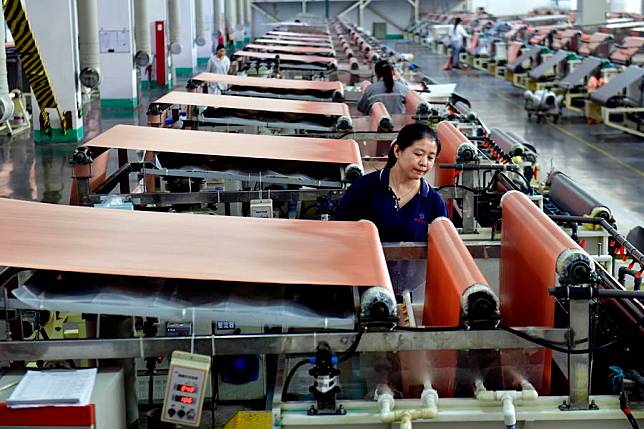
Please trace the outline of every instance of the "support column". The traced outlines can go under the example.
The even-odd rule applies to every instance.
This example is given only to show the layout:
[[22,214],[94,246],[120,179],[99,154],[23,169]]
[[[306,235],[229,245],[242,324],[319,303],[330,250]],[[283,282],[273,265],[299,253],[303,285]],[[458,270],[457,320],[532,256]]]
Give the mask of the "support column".
[[246,15],[248,24],[248,31],[247,35],[250,42],[250,40],[255,38],[254,22],[253,15],[252,4],[252,0],[245,0],[246,11]]
[[197,47],[195,41],[196,37],[195,14],[195,5],[194,1],[181,2],[181,6],[180,10],[181,16],[180,39],[182,48],[181,53],[172,56],[176,71],[177,76],[184,77],[192,77],[196,71],[197,61]]
[[83,139],[83,122],[80,111],[81,101],[80,83],[78,79],[80,71],[78,45],[78,29],[76,5],[76,0],[49,0],[48,7],[44,7],[41,0],[26,0],[24,3],[27,17],[44,66],[46,70],[61,112],[71,118],[71,124],[66,133],[63,132],[58,114],[55,109],[48,109],[52,131],[51,137],[45,135],[40,128],[39,118],[40,110],[32,92],[34,139],[37,142],[77,142]]
[[[81,81],[84,85],[93,89],[97,87],[100,82],[100,57],[98,22],[98,13],[97,0],[89,0],[77,2],[77,13],[79,33],[79,58],[81,73]],[[85,78],[82,76],[90,76],[98,74],[99,80]]]
[[221,0],[212,0],[213,16],[213,33],[214,39],[213,43],[217,45],[217,39],[220,33],[225,40],[226,37],[224,13],[224,2]]
[[224,0],[225,4],[225,20],[227,35],[227,43],[234,43],[234,37],[235,27],[237,22],[236,7],[236,0]]
[[241,48],[244,43],[246,39],[245,30],[244,32],[245,24],[245,13],[244,0],[236,0],[237,20],[237,24],[235,29],[236,31],[236,47]]
[[101,107],[123,109],[135,109],[138,104],[136,74],[134,59],[133,8],[133,0],[98,0],[100,51],[100,58],[102,75],[101,92]]
[[358,9],[358,27],[360,27],[364,29],[363,25],[364,23],[364,11],[365,7],[363,5],[363,0],[358,0],[359,5]]
[[587,25],[605,22],[607,9],[607,2],[603,1],[585,0],[578,0],[577,4],[576,25]]
[[414,11],[415,23],[418,23],[420,19],[420,0],[415,0]]
[[197,61],[198,65],[205,65],[210,57],[213,50],[216,45],[216,29],[213,29],[213,4],[212,0],[196,0],[198,4],[201,3],[203,20],[202,24],[203,36],[205,39],[205,44],[197,47]]

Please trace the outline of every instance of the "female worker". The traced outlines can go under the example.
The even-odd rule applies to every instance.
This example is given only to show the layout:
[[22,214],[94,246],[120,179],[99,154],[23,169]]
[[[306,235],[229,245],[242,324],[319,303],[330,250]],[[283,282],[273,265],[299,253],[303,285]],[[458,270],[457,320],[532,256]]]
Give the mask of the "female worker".
[[460,68],[459,63],[460,54],[465,38],[469,37],[468,33],[466,32],[461,24],[462,20],[460,17],[457,17],[454,22],[453,26],[448,30],[447,37],[450,46],[452,50],[451,56],[444,68],[446,70],[450,70],[453,68]]
[[374,66],[374,71],[378,80],[367,87],[357,105],[357,109],[364,114],[369,114],[373,103],[380,101],[384,104],[390,114],[394,114],[405,113],[404,97],[408,90],[407,86],[400,81],[394,78],[393,68],[389,62],[385,60],[381,60]]
[[433,167],[441,147],[432,129],[424,124],[415,123],[407,125],[401,129],[389,152],[387,164],[383,170],[373,172],[362,177],[352,184],[343,197],[335,213],[335,220],[357,220],[364,219],[372,221],[378,230],[382,242],[416,241],[426,241],[429,224],[437,217],[447,216],[447,208],[445,203],[437,192],[429,186],[424,177]]
[[[226,51],[225,46],[221,44],[216,47],[215,55],[211,55],[207,65],[206,72],[214,73],[219,74],[228,74],[230,67],[230,59],[226,55]],[[210,85],[211,93],[218,94],[222,94],[220,93],[228,87],[224,84],[220,83],[214,83]]]

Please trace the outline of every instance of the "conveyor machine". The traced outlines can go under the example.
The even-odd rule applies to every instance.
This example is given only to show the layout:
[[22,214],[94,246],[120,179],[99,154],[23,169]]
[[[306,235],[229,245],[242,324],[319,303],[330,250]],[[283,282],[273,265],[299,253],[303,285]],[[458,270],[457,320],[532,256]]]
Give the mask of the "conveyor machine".
[[184,113],[183,126],[190,125],[194,130],[200,126],[209,126],[226,130],[236,127],[266,128],[276,130],[326,131],[351,131],[352,123],[348,106],[342,103],[320,102],[297,100],[273,99],[269,102],[263,98],[172,91],[149,105],[148,112],[148,125],[157,127],[165,126],[167,120],[172,126],[180,126],[182,117],[181,108]]
[[292,40],[276,39],[260,37],[260,38],[254,40],[254,44],[275,45],[299,46],[312,47],[332,48],[332,43],[330,42],[319,40]]
[[[273,217],[273,210],[288,204],[294,204],[293,211],[306,200],[310,208],[320,212],[318,218],[328,216],[328,210],[336,203],[346,185],[362,175],[363,169],[358,146],[355,141],[223,133],[121,125],[117,125],[76,149],[73,158],[72,204],[107,206],[117,200],[137,209],[187,211],[207,208],[219,213],[231,214],[231,205],[252,216]],[[111,168],[112,158],[118,158],[118,164]],[[306,214],[303,204],[299,211],[300,217]]]
[[344,100],[344,85],[338,81],[313,81],[286,79],[263,78],[220,74],[202,72],[193,77],[188,83],[188,90],[193,89],[197,85],[201,85],[206,93],[209,84],[223,84],[227,88],[221,92],[227,95],[293,99],[291,100],[330,101],[338,102]]
[[592,119],[597,119],[592,113],[597,111],[599,106],[602,122],[608,126],[644,138],[644,68],[637,66],[631,66],[610,79],[606,84],[590,94],[590,105],[586,111]]
[[276,44],[273,45],[252,43],[245,45],[244,50],[247,51],[273,53],[282,54],[305,55],[313,55],[327,57],[335,57],[335,49],[327,47],[305,46],[292,46]]
[[273,67],[276,77],[303,77],[310,78],[314,76],[324,76],[333,73],[337,68],[337,60],[333,57],[328,57],[313,55],[277,54],[265,52],[237,51],[233,54],[233,58],[239,60],[238,70],[252,72],[252,68],[255,67],[259,70],[259,66],[263,65]]

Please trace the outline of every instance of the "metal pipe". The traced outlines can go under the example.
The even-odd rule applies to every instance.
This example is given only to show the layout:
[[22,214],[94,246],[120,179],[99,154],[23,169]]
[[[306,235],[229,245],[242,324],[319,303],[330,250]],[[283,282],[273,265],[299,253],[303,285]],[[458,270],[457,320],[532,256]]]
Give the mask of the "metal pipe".
[[[135,57],[136,64],[140,67],[145,67],[149,65],[152,57],[151,52],[151,36],[150,29],[149,6],[149,0],[135,0],[135,42],[137,50]],[[83,2],[80,0],[79,4]]]
[[195,41],[198,46],[204,46],[207,42],[208,38],[208,34],[205,27],[204,13],[204,9],[203,0],[195,0],[195,10],[196,32],[196,37]]
[[[9,93],[9,88],[6,63],[6,51],[4,47],[5,38],[5,34],[3,31],[0,39],[2,42],[2,49],[0,49],[0,122],[5,122],[13,117],[14,109],[13,102]],[[6,26],[4,18],[4,13],[0,11],[0,19],[3,30]]]
[[[93,339],[75,340],[15,341],[0,342],[0,355],[5,360],[24,360],[104,359],[140,358],[168,355],[174,350],[191,350],[194,343],[194,353],[213,355],[230,355],[254,353],[273,354],[314,353],[317,344],[322,341],[327,342],[333,349],[344,350],[355,340],[356,332],[316,332],[310,333],[228,335],[222,336],[170,337]],[[521,348],[533,349],[542,347],[503,330],[468,330],[420,331],[368,332],[364,333],[356,351],[361,352],[386,351],[458,350]],[[565,342],[569,329],[539,328],[516,328],[516,330],[545,339],[550,342]]]
[[81,82],[88,87],[97,87],[100,80],[100,52],[98,22],[98,7],[97,0],[77,1],[78,24],[79,34],[79,60],[81,72]]
[[181,17],[180,0],[168,0],[168,19],[170,23],[169,27],[170,49],[171,53],[176,55],[182,53],[181,36]]

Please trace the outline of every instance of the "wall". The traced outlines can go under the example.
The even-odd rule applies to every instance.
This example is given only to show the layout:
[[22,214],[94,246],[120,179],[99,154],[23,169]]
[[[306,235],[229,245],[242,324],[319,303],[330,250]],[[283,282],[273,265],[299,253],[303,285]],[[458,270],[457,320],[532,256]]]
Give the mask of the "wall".
[[472,10],[476,10],[477,7],[484,7],[487,12],[492,14],[501,16],[505,15],[526,14],[535,8],[542,7],[551,7],[553,2],[550,0],[524,0],[520,1],[512,0],[472,0]]
[[[413,19],[414,14],[412,6],[405,0],[373,0],[364,11],[364,22],[363,26],[364,30],[372,31],[372,22],[387,22],[372,11],[373,9],[379,12],[401,28],[407,27]],[[262,9],[275,16],[281,21],[292,20],[297,14],[302,13],[302,2],[268,2],[258,4]],[[253,35],[256,37],[271,29],[273,21],[257,11],[253,9]],[[306,3],[306,10],[307,14],[314,14],[321,17],[325,17],[325,2],[320,1]],[[330,1],[330,17],[334,17],[354,3],[353,1]],[[457,3],[448,1],[436,2],[421,0],[421,10],[425,12],[436,9],[431,5],[435,3],[444,3],[446,8],[449,3]],[[344,15],[351,22],[358,23],[358,13],[357,8]],[[387,33],[392,35],[397,34],[402,34],[401,30],[390,23],[387,23]]]

